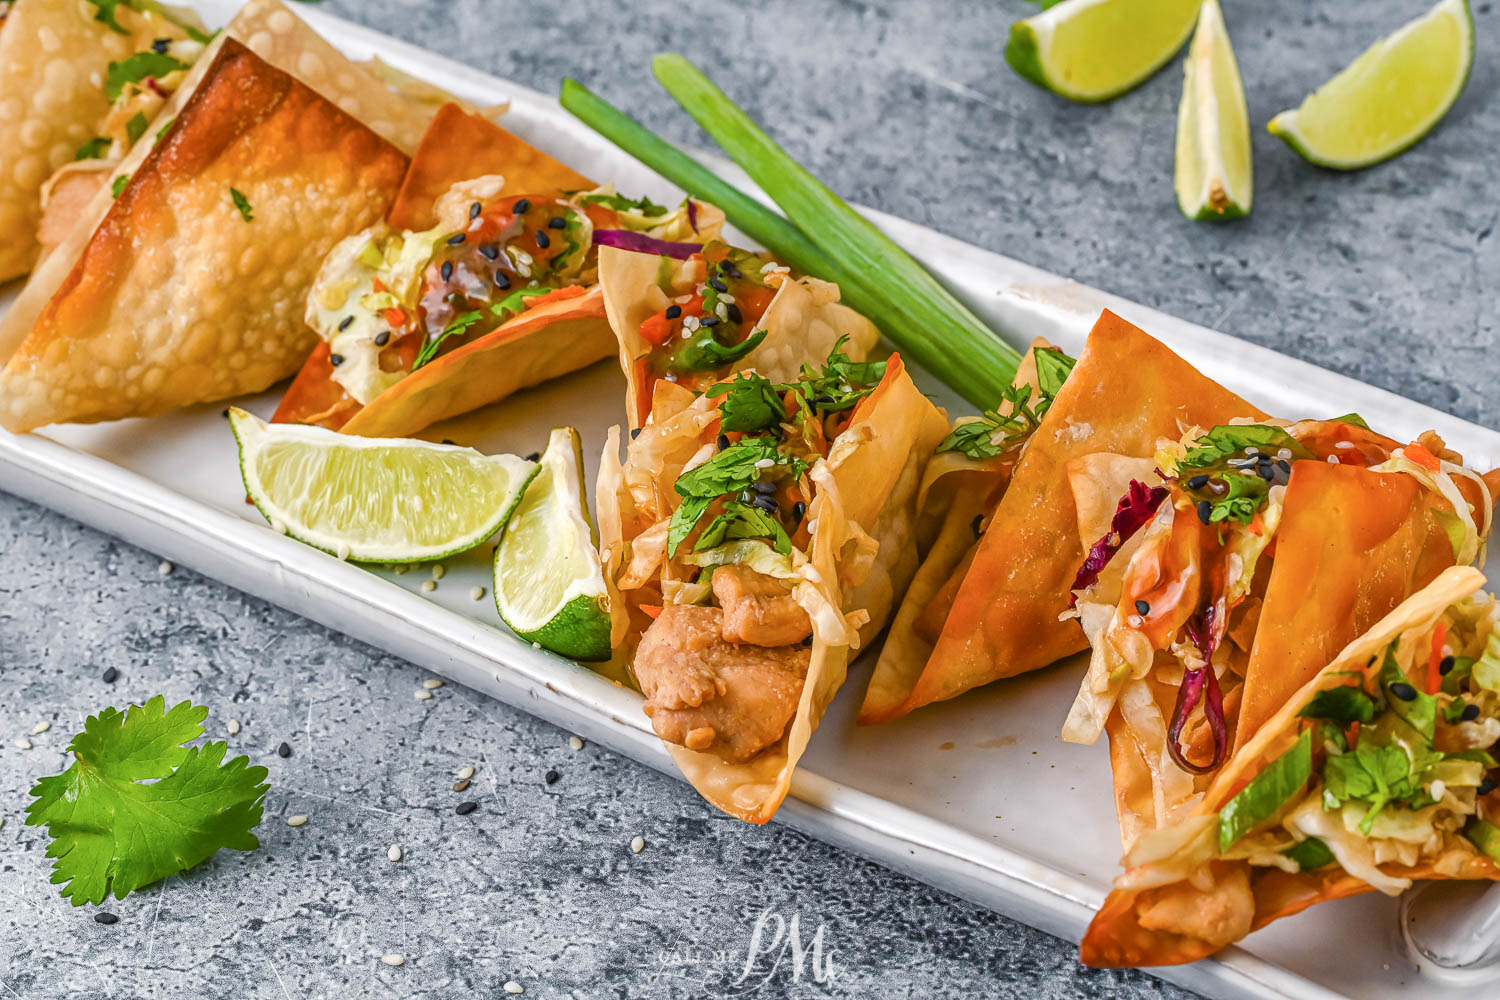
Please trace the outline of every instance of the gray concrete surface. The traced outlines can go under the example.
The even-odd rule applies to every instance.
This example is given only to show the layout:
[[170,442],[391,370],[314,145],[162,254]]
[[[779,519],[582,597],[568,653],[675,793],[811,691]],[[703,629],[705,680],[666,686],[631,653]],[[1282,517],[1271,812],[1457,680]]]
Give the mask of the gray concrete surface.
[[[1185,997],[1144,974],[1083,971],[1069,945],[775,826],[756,830],[715,814],[682,785],[591,746],[573,751],[564,732],[454,686],[425,706],[411,699],[424,674],[409,665],[184,570],[159,576],[156,557],[0,493],[0,996],[39,1000],[157,997],[493,997],[512,979],[532,996]],[[1435,135],[1396,162],[1350,177],[1318,171],[1257,130],[1255,212],[1223,228],[1187,223],[1176,214],[1170,183],[1178,69],[1105,107],[1071,106],[1014,77],[999,58],[1009,23],[1031,9],[1017,0],[871,3],[795,0],[740,4],[645,0],[539,4],[477,0],[329,0],[329,9],[546,92],[571,73],[677,141],[705,140],[649,78],[648,55],[673,48],[692,54],[806,163],[844,195],[987,247],[1344,372],[1482,423],[1497,423],[1496,309],[1500,115],[1488,42],[1497,15],[1477,4],[1480,58],[1463,99]],[[160,692],[210,705],[216,731],[231,716],[244,724],[231,746],[273,769],[268,814],[308,812],[305,828],[265,824],[257,853],[221,854],[196,870],[112,905],[120,923],[105,927],[67,906],[47,883],[43,836],[20,822],[30,783],[61,768],[65,742],[81,715]],[[1424,6],[1421,0],[1258,4],[1225,0],[1257,125]],[[837,971],[830,983],[761,964],[739,983],[757,914],[798,915],[805,940],[821,925]],[[452,813],[454,772],[476,765],[474,815]],[[56,724],[25,753],[11,742],[43,719]],[[375,960],[388,951],[408,956],[402,969]],[[385,860],[391,842],[407,851],[399,865]]]

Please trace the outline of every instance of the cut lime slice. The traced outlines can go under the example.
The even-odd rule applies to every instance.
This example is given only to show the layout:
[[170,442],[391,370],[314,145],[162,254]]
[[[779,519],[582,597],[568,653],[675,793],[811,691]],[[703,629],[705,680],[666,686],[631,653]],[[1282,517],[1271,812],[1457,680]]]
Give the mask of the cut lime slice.
[[1467,82],[1473,62],[1474,35],[1472,18],[1467,0],[1443,0],[1421,17],[1410,22],[1366,50],[1354,62],[1306,98],[1299,108],[1278,113],[1267,128],[1310,162],[1332,169],[1351,170],[1375,164],[1402,152],[1424,137],[1452,107]]
[[511,455],[487,456],[471,449],[403,439],[358,438],[306,425],[268,424],[240,408],[229,409],[230,424],[239,445],[241,475],[249,497],[275,529],[341,558],[364,562],[403,563],[434,561],[473,548],[497,532],[515,507],[527,482],[537,473],[537,465]]
[[1198,14],[1200,0],[1063,0],[1034,16],[1013,25],[1003,56],[1016,72],[1050,91],[1079,102],[1100,102],[1116,97],[1144,81],[1171,59],[1188,38]]
[[1194,220],[1221,220],[1241,217],[1250,211],[1252,200],[1252,168],[1249,119],[1242,83],[1218,0],[1203,0],[1195,34],[1184,64],[1184,87],[1179,105],[1174,182],[1180,210]]
[[586,662],[610,659],[610,619],[606,587],[596,541],[585,500],[580,439],[575,428],[554,428],[537,476],[532,480],[515,512],[506,525],[495,555],[493,588],[497,609],[503,621],[520,637],[559,654]]

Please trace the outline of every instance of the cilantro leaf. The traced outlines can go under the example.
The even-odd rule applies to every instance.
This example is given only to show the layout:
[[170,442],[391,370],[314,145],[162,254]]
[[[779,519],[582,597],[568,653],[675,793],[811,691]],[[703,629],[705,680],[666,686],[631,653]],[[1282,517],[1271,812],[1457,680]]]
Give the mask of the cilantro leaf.
[[1472,842],[1479,851],[1500,863],[1500,828],[1486,821],[1476,818],[1464,831],[1464,836]]
[[839,337],[826,362],[818,370],[804,362],[800,380],[777,387],[778,391],[796,390],[810,406],[825,413],[841,412],[852,408],[862,399],[873,391],[883,379],[886,371],[886,362],[854,362],[842,349],[848,337]]
[[431,339],[423,345],[413,361],[411,371],[415,372],[433,360],[442,344],[451,337],[460,336],[464,334],[482,319],[481,311],[476,310],[460,314],[446,326],[437,337]]
[[713,501],[715,497],[687,497],[674,512],[669,522],[668,541],[668,557],[675,557],[677,550],[696,525]]
[[127,121],[126,128],[128,140],[133,144],[143,135],[149,123],[144,113],[138,111]]
[[1346,685],[1320,690],[1305,707],[1297,713],[1299,717],[1334,720],[1346,726],[1353,722],[1368,723],[1373,719],[1377,706],[1376,699],[1358,685]]
[[736,501],[725,504],[724,511],[713,520],[694,545],[693,551],[698,552],[715,547],[727,541],[751,538],[767,538],[772,540],[775,552],[787,556],[791,551],[792,545],[790,539],[776,517],[754,506]]
[[1330,810],[1338,808],[1346,801],[1358,801],[1369,806],[1359,825],[1360,832],[1368,835],[1379,812],[1389,803],[1414,798],[1421,788],[1406,751],[1397,745],[1377,746],[1365,740],[1353,752],[1328,757],[1324,767],[1324,808]]
[[586,204],[601,204],[620,212],[635,212],[648,217],[656,217],[666,214],[668,209],[664,206],[653,203],[649,198],[630,199],[617,194],[596,193],[582,196],[579,201]]
[[1280,853],[1296,862],[1302,872],[1312,871],[1326,866],[1336,860],[1332,852],[1321,838],[1310,836]]
[[[1311,452],[1282,428],[1268,425],[1220,425],[1196,441],[1177,464],[1175,474],[1190,497],[1196,500],[1200,519],[1210,525],[1232,520],[1248,525],[1267,501],[1272,484],[1285,484],[1289,477],[1289,461],[1311,458]],[[1286,458],[1278,458],[1284,451]]]
[[1378,680],[1385,694],[1389,709],[1420,735],[1424,744],[1430,747],[1435,734],[1438,705],[1436,697],[1425,693],[1412,685],[1395,660],[1395,642],[1386,648]]
[[246,222],[253,222],[253,208],[245,195],[234,187],[229,188],[231,199],[235,207]]
[[713,501],[722,496],[745,489],[757,480],[767,468],[774,466],[785,468],[794,479],[809,467],[802,459],[780,453],[774,439],[767,437],[743,438],[702,464],[679,476],[674,486],[675,491],[686,499],[673,514],[669,524],[668,541],[668,555],[673,558],[680,544],[691,532]]
[[[1042,348],[1033,352],[1037,368],[1039,392],[1036,401],[1032,402],[1032,386],[1007,386],[997,407],[985,411],[979,419],[960,424],[938,445],[937,453],[958,451],[975,460],[998,457],[1036,430],[1076,362],[1060,350],[1053,348]],[[1009,414],[1002,415],[999,411],[1005,403],[1011,404]]]
[[1330,418],[1330,422],[1339,422],[1359,427],[1366,430],[1370,430],[1369,424],[1357,413],[1352,412],[1336,417]]
[[155,134],[154,142],[159,143],[165,136],[175,122],[175,116],[167,120]]
[[129,174],[117,176],[112,183],[111,188],[113,198],[118,199],[130,180]]
[[169,55],[149,50],[136,53],[119,62],[109,62],[105,84],[106,95],[111,102],[119,99],[127,85],[136,84],[147,78],[159,78],[176,71],[189,69],[187,64]]
[[691,339],[684,341],[674,353],[669,364],[669,370],[677,374],[718,370],[740,360],[761,344],[768,334],[767,328],[758,330],[736,345],[724,345],[714,335],[715,326],[702,326]]
[[132,5],[127,0],[85,0],[91,5],[95,7],[96,11],[93,19],[104,24],[116,33],[124,35],[129,33],[127,29],[118,22],[116,15],[117,8],[123,4],[128,8]]
[[34,801],[28,806],[26,824],[46,827],[52,842],[45,853],[54,860],[53,884],[64,884],[61,894],[75,905],[101,902],[112,892],[117,899],[176,872],[189,869],[223,848],[248,851],[260,846],[252,831],[261,821],[268,771],[242,756],[223,764],[227,744],[215,741],[198,748],[183,746],[202,735],[207,708],[185,701],[166,711],[160,694],[142,706],[132,706],[124,713],[112,707],[89,719],[67,747],[76,760],[63,774],[41,778],[31,790]]
[[726,397],[720,404],[721,429],[725,432],[751,433],[774,428],[788,420],[788,415],[775,386],[766,378],[746,371],[730,381],[718,383],[708,388],[706,394],[709,398]]
[[100,159],[110,150],[112,143],[111,139],[96,136],[79,146],[75,154],[75,162],[93,159]]
[[1177,466],[1179,475],[1188,470],[1205,469],[1219,465],[1229,459],[1246,453],[1246,449],[1253,447],[1259,452],[1273,456],[1283,449],[1289,451],[1293,459],[1312,458],[1311,452],[1282,428],[1269,425],[1248,424],[1244,425],[1222,425],[1214,427],[1204,436],[1198,439]]

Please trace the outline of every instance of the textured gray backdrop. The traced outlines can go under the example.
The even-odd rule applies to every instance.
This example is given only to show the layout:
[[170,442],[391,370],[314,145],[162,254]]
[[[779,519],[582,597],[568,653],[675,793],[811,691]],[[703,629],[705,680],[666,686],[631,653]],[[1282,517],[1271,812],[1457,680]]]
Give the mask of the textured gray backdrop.
[[[513,979],[531,996],[1184,997],[1143,974],[1086,972],[1069,945],[775,826],[756,830],[715,814],[684,786],[591,746],[574,752],[563,732],[461,689],[445,687],[428,706],[412,700],[420,670],[181,569],[164,578],[151,555],[0,493],[0,992],[2,998],[258,997],[495,997]],[[675,141],[705,142],[648,75],[650,54],[676,48],[698,59],[795,154],[844,195],[984,246],[1372,382],[1481,423],[1496,423],[1495,243],[1500,133],[1489,4],[1476,5],[1480,57],[1467,91],[1439,132],[1396,162],[1350,177],[1307,167],[1258,127],[1426,1],[1225,3],[1254,118],[1257,198],[1252,218],[1223,228],[1187,223],[1177,215],[1170,185],[1178,68],[1106,107],[1071,106],[1014,77],[999,57],[1009,24],[1030,9],[1018,0],[872,3],[786,0],[734,4],[651,0],[537,4],[483,0],[329,0],[329,9],[546,92],[574,74]],[[271,767],[273,786],[259,852],[220,855],[194,872],[110,906],[121,922],[106,928],[63,903],[46,881],[43,837],[20,822],[31,781],[61,767],[63,747],[81,715],[159,692],[209,705],[217,734],[229,716],[244,722],[231,747]],[[762,964],[738,986],[756,915],[797,916],[804,941],[821,925],[837,974],[825,984]],[[478,813],[452,814],[454,771],[474,764]],[[25,753],[12,743],[41,719],[57,723]],[[308,826],[290,830],[276,817],[309,812]],[[387,951],[408,956],[402,969],[378,964]],[[408,851],[398,866],[384,856],[394,840]],[[121,673],[111,690],[99,678],[109,666]]]

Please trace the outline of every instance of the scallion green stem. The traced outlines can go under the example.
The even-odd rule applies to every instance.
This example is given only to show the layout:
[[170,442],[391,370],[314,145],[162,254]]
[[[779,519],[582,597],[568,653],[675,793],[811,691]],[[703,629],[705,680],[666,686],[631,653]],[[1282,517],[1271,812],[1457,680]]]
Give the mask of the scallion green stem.
[[1013,377],[1020,357],[904,250],[797,163],[697,68],[681,55],[666,54],[652,60],[655,77],[721,147],[771,197],[803,233],[814,234],[820,248],[855,278],[877,288],[890,308],[882,325],[901,349],[981,409],[994,404]]

